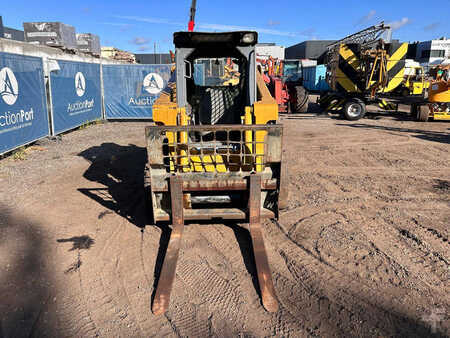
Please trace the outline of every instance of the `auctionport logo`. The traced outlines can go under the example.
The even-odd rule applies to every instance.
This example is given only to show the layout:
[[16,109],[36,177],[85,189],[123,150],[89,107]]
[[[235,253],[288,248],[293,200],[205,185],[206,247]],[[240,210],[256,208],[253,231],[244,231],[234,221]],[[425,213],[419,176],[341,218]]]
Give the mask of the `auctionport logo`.
[[75,76],[75,87],[77,95],[80,97],[84,95],[86,88],[85,78],[83,74],[81,72],[77,72]]
[[159,74],[154,73],[150,73],[145,76],[145,77],[143,81],[143,87],[146,92],[153,95],[158,94],[163,90],[164,82],[162,78]]
[[18,97],[18,83],[16,78],[12,70],[7,67],[5,67],[0,70],[0,93],[1,97],[5,103],[9,105],[13,105],[16,101]]

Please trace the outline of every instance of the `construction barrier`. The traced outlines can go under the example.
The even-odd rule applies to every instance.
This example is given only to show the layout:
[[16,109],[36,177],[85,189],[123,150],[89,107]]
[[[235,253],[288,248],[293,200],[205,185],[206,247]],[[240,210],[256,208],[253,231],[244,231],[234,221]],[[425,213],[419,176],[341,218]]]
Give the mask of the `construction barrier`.
[[171,65],[102,65],[103,75],[104,95],[105,115],[106,119],[152,119],[152,106],[163,90],[166,89],[171,73]]
[[46,101],[46,96],[43,71],[43,63],[41,58],[0,52],[0,154],[32,142],[49,135],[49,125]]
[[101,84],[100,65],[81,62],[66,61],[56,60],[60,69],[51,71],[50,77],[53,129],[51,134],[55,135],[80,126],[85,123],[100,119],[102,118]]

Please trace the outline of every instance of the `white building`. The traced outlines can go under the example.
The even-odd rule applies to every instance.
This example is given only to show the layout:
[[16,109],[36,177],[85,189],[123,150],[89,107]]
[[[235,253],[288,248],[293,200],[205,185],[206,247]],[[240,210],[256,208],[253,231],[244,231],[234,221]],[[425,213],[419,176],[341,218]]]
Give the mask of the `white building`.
[[273,43],[260,43],[258,44],[257,44],[255,49],[256,55],[256,59],[265,60],[269,58],[270,56],[275,59],[284,60],[285,56],[285,47],[281,46],[278,46]]
[[442,38],[438,40],[432,40],[420,42],[417,44],[416,55],[416,60],[425,65],[434,65],[444,63],[448,63],[450,59],[450,39],[446,38]]

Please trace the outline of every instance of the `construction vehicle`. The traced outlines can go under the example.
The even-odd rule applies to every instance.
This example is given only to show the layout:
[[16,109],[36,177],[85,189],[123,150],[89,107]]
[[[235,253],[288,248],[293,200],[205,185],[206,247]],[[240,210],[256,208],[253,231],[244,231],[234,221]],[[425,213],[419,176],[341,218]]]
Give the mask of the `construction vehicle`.
[[421,66],[412,65],[412,66],[405,66],[404,81],[398,86],[395,92],[399,94],[403,97],[414,96],[420,96],[425,97],[427,93],[429,86],[430,82],[425,80],[424,68]]
[[405,63],[405,58],[408,48],[408,43],[385,42],[381,37],[385,33],[389,42],[391,33],[390,27],[381,23],[358,32],[327,46],[327,74],[326,79],[332,91],[320,97],[319,104],[323,109],[341,112],[347,120],[357,120],[365,116],[367,104],[376,103],[385,108],[391,108],[390,103],[384,100],[403,82]]
[[429,84],[428,91],[428,98],[420,102],[415,102],[411,103],[411,115],[416,118],[417,121],[426,122],[430,119],[437,120],[450,120],[450,65],[439,65],[430,71],[430,75],[434,78],[427,83]]
[[[185,221],[214,221],[231,220],[248,222],[253,248],[263,306],[269,312],[277,311],[278,303],[273,284],[262,234],[261,219],[266,218],[278,218],[279,209],[286,206],[287,200],[286,168],[282,163],[282,147],[283,127],[278,122],[278,107],[256,69],[255,48],[258,33],[251,31],[243,31],[220,33],[188,32],[174,32],[176,83],[169,84],[153,106],[153,118],[155,125],[146,127],[148,161],[145,171],[145,185],[148,192],[153,222],[172,222],[172,231],[154,297],[152,309],[155,314],[163,314],[168,308]],[[232,60],[234,77],[238,76],[239,81],[224,84],[224,79],[207,73],[201,75],[210,76],[203,84],[196,83],[195,64],[206,59],[221,66]]]
[[[285,69],[286,61],[270,57],[267,59],[257,60],[258,65],[260,65],[262,69],[263,78],[268,87],[271,94],[276,101],[279,107],[279,112],[294,113],[303,113],[307,111],[308,107],[308,94],[305,88],[303,87],[301,78],[290,76],[291,77],[285,76]],[[293,61],[289,61],[289,65],[291,65]]]

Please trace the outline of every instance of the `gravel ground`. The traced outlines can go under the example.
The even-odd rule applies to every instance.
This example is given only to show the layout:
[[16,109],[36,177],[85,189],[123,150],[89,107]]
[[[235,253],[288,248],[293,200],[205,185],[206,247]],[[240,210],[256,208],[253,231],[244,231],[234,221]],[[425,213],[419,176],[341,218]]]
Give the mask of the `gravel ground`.
[[145,122],[117,122],[94,125],[65,134],[56,139],[39,141],[19,155],[0,159],[0,337],[45,336],[71,337],[76,336],[295,336],[450,336],[450,245],[448,241],[450,218],[450,122],[418,123],[403,117],[374,114],[355,122],[312,113],[284,116],[290,185],[290,201],[279,220],[264,222],[264,236],[280,308],[277,313],[269,314],[261,307],[247,224],[192,224],[186,227],[169,311],[163,316],[154,316],[150,310],[156,272],[168,234],[165,227],[148,226],[143,187],[143,171],[146,155],[144,133]]

